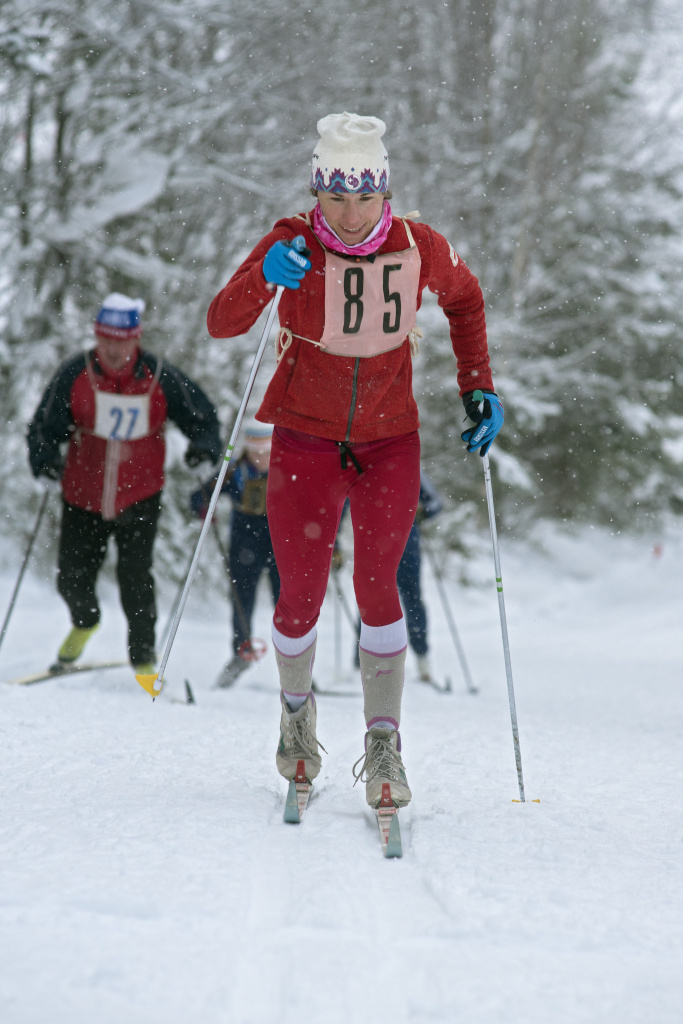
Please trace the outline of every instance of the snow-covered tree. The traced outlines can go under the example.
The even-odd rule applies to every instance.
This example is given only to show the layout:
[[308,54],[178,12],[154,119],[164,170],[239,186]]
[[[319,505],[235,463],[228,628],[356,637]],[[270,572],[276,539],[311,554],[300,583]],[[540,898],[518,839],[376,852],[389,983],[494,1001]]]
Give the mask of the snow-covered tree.
[[[5,415],[0,431],[7,477],[1,508],[18,534],[36,500],[26,468],[23,430],[41,391],[62,357],[89,342],[93,316],[103,295],[115,289],[146,298],[145,344],[183,366],[218,402],[226,431],[253,352],[253,338],[225,342],[207,339],[204,317],[209,301],[253,244],[279,216],[309,207],[306,187],[317,118],[338,108],[375,113],[387,120],[395,210],[415,210],[446,235],[481,280],[487,301],[494,375],[507,409],[507,427],[492,451],[508,525],[536,515],[634,522],[683,497],[675,337],[679,297],[680,155],[671,140],[681,121],[673,65],[655,57],[681,37],[680,17],[666,2],[666,31],[657,6],[637,0],[580,0],[570,7],[555,0],[429,0],[417,6],[393,0],[362,9],[323,0],[309,10],[272,0],[49,0],[5,0],[0,17],[0,178],[4,199],[0,214],[0,387]],[[482,502],[478,460],[463,457],[457,437],[464,423],[443,318],[428,301],[422,315],[427,335],[415,367],[427,466],[450,501],[453,543]],[[161,550],[170,568],[193,534],[184,512],[189,479],[179,467],[180,442],[171,439],[171,475]]]

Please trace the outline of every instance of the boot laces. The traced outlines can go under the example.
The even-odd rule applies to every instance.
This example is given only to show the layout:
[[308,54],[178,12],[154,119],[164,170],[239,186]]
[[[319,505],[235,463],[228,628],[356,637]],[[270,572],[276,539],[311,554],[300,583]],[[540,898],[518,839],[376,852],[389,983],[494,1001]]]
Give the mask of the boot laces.
[[[358,781],[369,783],[378,776],[392,782],[404,784],[405,780],[401,758],[388,737],[372,737],[367,750],[354,765],[352,769],[355,781],[354,787]],[[361,769],[356,771],[359,764]]]
[[298,719],[286,713],[285,717],[286,727],[283,733],[284,744],[287,756],[294,758],[308,758],[322,765],[322,760],[318,750],[319,746],[326,754],[327,752],[324,747],[318,740],[310,725],[310,718],[308,714]]

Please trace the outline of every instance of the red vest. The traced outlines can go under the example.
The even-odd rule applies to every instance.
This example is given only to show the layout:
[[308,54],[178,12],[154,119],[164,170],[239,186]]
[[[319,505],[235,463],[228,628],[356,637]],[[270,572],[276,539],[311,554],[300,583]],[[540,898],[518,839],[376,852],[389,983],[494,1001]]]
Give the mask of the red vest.
[[[98,364],[99,373],[91,363],[75,380],[70,392],[70,406],[76,428],[69,445],[62,484],[64,498],[70,504],[100,514],[106,519],[113,519],[129,506],[160,491],[164,484],[164,466],[165,452],[164,427],[167,416],[167,402],[163,391],[149,368],[143,364],[144,376],[137,377],[133,375],[134,361],[127,370],[117,374]],[[128,396],[146,396],[139,400],[127,401]],[[98,392],[107,396],[105,401],[98,401]]]

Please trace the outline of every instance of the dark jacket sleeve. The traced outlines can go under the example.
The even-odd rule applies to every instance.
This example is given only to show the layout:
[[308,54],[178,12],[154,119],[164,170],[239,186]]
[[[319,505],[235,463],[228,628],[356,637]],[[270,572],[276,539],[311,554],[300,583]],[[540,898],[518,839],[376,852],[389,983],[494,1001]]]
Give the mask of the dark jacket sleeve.
[[34,476],[38,476],[46,467],[59,465],[61,461],[60,445],[69,439],[75,426],[71,408],[71,393],[74,382],[85,368],[85,354],[81,353],[62,364],[46,389],[27,432],[30,465]]
[[[209,453],[213,461],[217,460],[222,452],[218,418],[216,408],[200,387],[173,365],[164,360],[159,383],[163,390],[167,402],[168,416],[189,439],[193,447]],[[156,369],[156,357],[145,352],[145,358],[152,371]]]

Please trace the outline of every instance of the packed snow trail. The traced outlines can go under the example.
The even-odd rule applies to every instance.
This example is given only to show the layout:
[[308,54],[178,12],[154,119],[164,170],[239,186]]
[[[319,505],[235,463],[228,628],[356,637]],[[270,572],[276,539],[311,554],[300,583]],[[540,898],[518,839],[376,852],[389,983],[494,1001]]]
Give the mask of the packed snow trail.
[[[527,797],[542,803],[514,804],[517,788],[495,595],[487,561],[472,568],[485,588],[447,587],[480,695],[466,693],[430,575],[425,578],[435,669],[453,678],[452,695],[416,683],[410,657],[401,733],[413,804],[401,812],[403,859],[381,857],[375,817],[350,773],[363,743],[362,701],[319,696],[319,736],[329,751],[302,824],[294,828],[282,823],[286,786],[273,767],[280,715],[272,650],[225,692],[210,687],[229,651],[226,605],[207,610],[196,595],[186,611],[168,669],[168,692],[152,704],[126,667],[93,676],[70,676],[27,688],[0,685],[0,1015],[5,1024],[187,1024],[369,1024],[380,1019],[443,1024],[677,1024],[683,1002],[681,971],[683,699],[678,571],[683,545],[670,540],[656,559],[651,540],[589,535],[574,541],[547,532],[547,555],[503,543],[502,554]],[[31,671],[52,656],[69,623],[52,587],[28,576],[0,661],[0,680]],[[92,660],[121,656],[125,627],[111,588],[104,586],[104,625],[87,650]],[[332,616],[323,615],[315,676],[322,686],[333,674]],[[261,594],[255,632],[268,636],[269,606]],[[185,677],[192,683],[197,705],[183,705]],[[0,598],[11,592],[12,573],[6,572]]]

